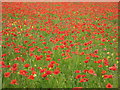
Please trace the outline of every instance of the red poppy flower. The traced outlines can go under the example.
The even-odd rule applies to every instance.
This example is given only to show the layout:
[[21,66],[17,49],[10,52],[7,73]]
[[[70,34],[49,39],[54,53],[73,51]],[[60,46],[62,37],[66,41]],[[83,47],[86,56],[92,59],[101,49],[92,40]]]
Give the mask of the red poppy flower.
[[25,64],[24,67],[29,67],[31,65],[29,64]]
[[100,66],[100,68],[104,66],[100,65],[98,65],[99,68]]
[[81,73],[80,70],[76,70],[75,73]]
[[36,51],[41,52],[42,48],[38,48],[38,50]]
[[89,69],[91,70],[88,70],[89,75],[90,74],[94,74],[95,73],[93,69]]
[[13,80],[11,80],[10,84],[14,84],[18,85],[17,80],[15,79]]
[[86,77],[86,75],[81,75],[81,77]]
[[55,64],[56,62],[55,61],[51,61],[50,64]]
[[28,76],[26,75],[28,72],[24,70],[20,70],[19,73],[21,75]]
[[107,78],[112,78],[114,76],[112,75],[103,75],[105,80]]
[[52,71],[46,71],[46,73],[47,75],[52,74]]
[[60,48],[64,48],[64,46],[62,45],[60,45]]
[[80,55],[84,55],[86,53],[82,52],[81,51]]
[[70,44],[71,47],[75,46],[73,45],[75,44]]
[[105,74],[107,72],[104,70],[100,73]]
[[86,78],[82,78],[82,80],[81,78],[79,82],[87,82],[89,80]]
[[50,57],[47,57],[46,60],[49,61],[53,58]]
[[53,68],[55,66],[53,64],[49,64],[48,67],[49,68]]
[[29,41],[24,41],[24,45],[25,44]]
[[41,69],[40,72],[41,73],[45,72],[47,70],[45,69]]
[[48,49],[50,47],[45,47],[43,48]]
[[74,78],[77,79],[81,78],[81,75],[78,75]]
[[30,51],[31,52],[32,52],[36,49],[33,47],[29,49]]
[[36,56],[36,60],[41,60],[41,57],[40,56]]
[[37,73],[36,71],[32,71],[32,73],[33,75]]
[[34,80],[34,77],[35,76],[31,75],[27,78],[33,80]]
[[50,57],[52,55],[46,55],[46,57]]
[[100,43],[100,45],[106,45],[104,43]]
[[54,70],[53,74],[54,73],[56,75],[60,73],[60,71],[58,70]]
[[49,54],[53,54],[52,51],[48,51]]
[[2,54],[2,57],[6,56],[8,54]]
[[7,69],[8,68],[12,67],[10,65],[6,65]]
[[90,70],[83,70],[84,73],[86,73]]
[[46,44],[46,42],[42,42],[42,44]]
[[47,51],[42,51],[45,53],[47,53]]
[[86,57],[86,59],[90,59],[90,57]]
[[73,88],[71,89],[73,90],[82,90],[83,87],[75,87]]
[[62,52],[61,56],[65,56],[64,52],[63,54]]
[[60,61],[60,59],[57,60]]
[[90,61],[87,60],[85,61],[84,62],[84,63],[88,63]]
[[5,74],[4,72],[4,77],[10,77],[11,72],[10,74],[10,72],[6,72]]
[[97,54],[98,53],[98,49],[94,51],[94,54]]
[[112,88],[112,86],[109,82],[106,86],[106,88]]
[[32,71],[34,71],[36,69],[32,67],[32,68],[29,69]]
[[50,79],[46,77],[45,79],[48,80]]
[[0,61],[1,66],[2,65],[5,65],[4,61]]
[[109,67],[109,71],[110,70],[116,71],[117,69],[117,67],[115,66],[111,66],[113,67]]
[[41,77],[46,77],[47,76],[46,72],[45,74],[42,74]]
[[17,63],[13,64],[12,68],[13,67],[14,68],[18,66],[18,64]]

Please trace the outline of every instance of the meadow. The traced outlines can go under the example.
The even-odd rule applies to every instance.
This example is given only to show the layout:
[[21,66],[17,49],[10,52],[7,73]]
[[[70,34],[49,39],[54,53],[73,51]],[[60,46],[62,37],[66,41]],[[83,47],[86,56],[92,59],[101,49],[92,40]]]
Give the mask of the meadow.
[[74,88],[72,89],[81,88],[118,88],[118,3],[113,2],[101,3],[103,2],[96,3],[98,2],[65,2],[67,3],[61,2],[2,2],[2,47],[2,55],[0,63],[0,68],[1,66],[0,72],[2,72],[2,87],[5,88]]

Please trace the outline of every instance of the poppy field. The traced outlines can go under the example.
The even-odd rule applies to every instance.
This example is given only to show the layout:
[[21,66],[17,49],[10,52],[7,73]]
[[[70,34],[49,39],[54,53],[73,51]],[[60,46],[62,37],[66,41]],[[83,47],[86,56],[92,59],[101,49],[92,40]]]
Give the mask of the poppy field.
[[2,72],[2,88],[70,88],[74,89],[79,88],[118,88],[118,3],[112,2],[80,2],[2,2],[2,39],[1,37],[2,43],[2,55],[0,63],[0,68],[1,66],[0,72]]

